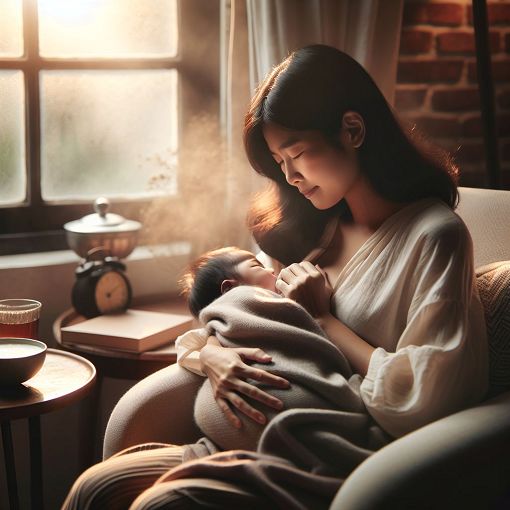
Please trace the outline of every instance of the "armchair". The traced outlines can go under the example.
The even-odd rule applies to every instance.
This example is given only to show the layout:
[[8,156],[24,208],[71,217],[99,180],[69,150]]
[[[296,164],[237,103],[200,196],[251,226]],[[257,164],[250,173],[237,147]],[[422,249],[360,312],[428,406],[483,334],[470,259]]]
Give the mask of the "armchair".
[[[472,508],[510,508],[510,390],[475,407],[457,413],[430,424],[393,442],[372,455],[355,469],[339,490],[329,510],[407,509]],[[137,384],[122,397],[112,413],[106,431],[104,445],[104,457],[138,443],[156,441],[179,444],[192,442],[200,436],[200,432],[193,424],[193,399],[203,379],[174,365],[157,372]],[[510,230],[507,220],[510,216],[510,191],[460,188],[461,201],[457,212],[467,224],[473,238],[476,267],[503,260],[510,260]]]

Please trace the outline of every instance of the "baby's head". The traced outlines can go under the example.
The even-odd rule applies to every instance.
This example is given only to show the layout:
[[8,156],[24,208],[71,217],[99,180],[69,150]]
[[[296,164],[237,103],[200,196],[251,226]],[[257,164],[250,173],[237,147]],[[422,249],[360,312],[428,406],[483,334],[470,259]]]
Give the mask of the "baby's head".
[[180,282],[183,294],[187,297],[188,305],[194,316],[198,316],[201,310],[227,291],[239,285],[250,285],[262,287],[275,292],[276,277],[272,269],[265,268],[256,258],[253,253],[234,247],[227,247],[207,252],[199,257],[191,266]]

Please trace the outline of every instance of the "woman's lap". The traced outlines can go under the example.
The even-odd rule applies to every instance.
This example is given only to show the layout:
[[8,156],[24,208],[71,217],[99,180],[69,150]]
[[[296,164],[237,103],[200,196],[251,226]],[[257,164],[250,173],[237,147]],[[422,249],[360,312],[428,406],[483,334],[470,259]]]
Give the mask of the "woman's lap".
[[166,481],[164,474],[154,485],[140,494],[129,508],[129,510],[187,510],[203,508],[241,508],[245,510],[255,510],[260,508],[260,500],[236,484],[223,481],[200,478],[193,478],[178,480]]
[[62,510],[73,510],[126,509],[138,495],[154,484],[157,480],[171,469],[182,462],[183,447],[157,443],[149,443],[129,448],[93,466],[87,470],[76,480],[63,505]]

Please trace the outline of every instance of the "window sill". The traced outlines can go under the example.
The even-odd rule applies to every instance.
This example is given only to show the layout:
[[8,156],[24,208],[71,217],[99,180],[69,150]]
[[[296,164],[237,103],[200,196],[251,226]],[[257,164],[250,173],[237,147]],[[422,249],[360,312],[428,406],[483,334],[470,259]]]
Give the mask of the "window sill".
[[[60,250],[58,251],[53,251],[0,256],[0,270],[8,269],[31,268],[54,266],[71,264],[76,265],[80,262],[80,258],[77,254],[70,250]],[[125,261],[128,266],[134,261],[147,260],[165,257],[188,256],[191,252],[191,244],[187,242],[176,242],[171,244],[148,246],[140,246],[136,248]]]

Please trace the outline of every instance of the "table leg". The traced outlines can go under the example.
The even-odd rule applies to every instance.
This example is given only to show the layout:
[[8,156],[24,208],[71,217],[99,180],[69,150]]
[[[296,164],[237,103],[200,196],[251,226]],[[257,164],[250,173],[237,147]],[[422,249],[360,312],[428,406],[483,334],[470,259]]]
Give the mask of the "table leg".
[[2,421],[1,424],[5,466],[7,480],[9,504],[11,510],[19,510],[19,501],[16,476],[14,455],[11,430],[10,421]]
[[30,453],[31,491],[31,501],[32,509],[37,510],[43,510],[43,495],[42,472],[42,458],[41,435],[41,429],[40,418],[39,416],[29,417],[29,431]]
[[79,455],[82,471],[101,460],[102,455],[102,451],[96,455],[97,449],[98,433],[100,429],[100,414],[101,393],[103,378],[101,374],[97,371],[95,384],[91,394],[85,400],[82,405],[81,412],[82,417],[80,421],[80,435],[81,439],[79,447]]

